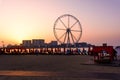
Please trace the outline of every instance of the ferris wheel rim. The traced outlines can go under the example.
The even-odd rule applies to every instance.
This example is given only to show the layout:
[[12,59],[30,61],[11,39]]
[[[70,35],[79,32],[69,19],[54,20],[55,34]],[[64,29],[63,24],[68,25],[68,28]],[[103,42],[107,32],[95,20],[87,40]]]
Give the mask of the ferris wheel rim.
[[[66,30],[66,32],[63,35],[65,35],[66,36],[66,34],[68,34],[70,35],[73,36],[73,34],[70,32],[75,31],[75,32],[79,32],[80,34],[79,34],[79,37],[75,41],[73,40],[73,45],[74,43],[78,43],[82,35],[82,27],[79,20],[77,18],[72,15],[69,14],[65,14],[58,17],[56,20],[54,24],[53,31],[54,32],[54,35],[58,42],[62,44],[64,44],[65,43],[65,41],[64,42],[60,40],[58,37],[57,32],[56,32],[56,29],[58,30],[63,30],[63,31]],[[64,17],[68,16],[68,18],[71,17],[77,21],[72,26],[70,26],[70,28],[68,28],[69,26],[67,26],[64,24],[64,22],[62,22],[61,18],[64,18]],[[62,23],[65,29],[61,29],[61,28],[56,28],[57,22],[60,20],[61,23]],[[80,30],[71,30],[71,28],[73,28],[75,24],[77,23],[79,24],[79,28],[80,28]],[[69,31],[67,32],[67,30]],[[71,38],[73,38],[72,36]],[[67,38],[65,37],[65,38]],[[69,25],[69,24],[68,24]],[[65,39],[64,40],[65,40]]]

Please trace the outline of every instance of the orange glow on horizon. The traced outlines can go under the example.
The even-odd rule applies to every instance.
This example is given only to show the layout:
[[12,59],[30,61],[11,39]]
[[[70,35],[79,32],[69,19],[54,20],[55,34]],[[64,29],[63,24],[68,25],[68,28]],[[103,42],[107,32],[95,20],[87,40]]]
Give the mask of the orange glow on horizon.
[[82,26],[83,33],[82,34],[81,40],[78,42],[88,42],[92,44],[107,42],[112,44],[115,45],[119,45],[120,43],[120,39],[119,37],[120,31],[119,17],[120,19],[119,13],[120,15],[120,8],[119,10],[120,5],[120,1],[114,1],[116,0],[109,1],[99,0],[101,1],[90,0],[92,1],[86,0],[74,0],[74,4],[73,1],[65,0],[0,0],[0,46],[2,45],[1,41],[4,41],[5,44],[18,44],[22,43],[22,40],[42,39],[45,39],[45,42],[49,42],[53,40],[56,40],[54,36],[53,29],[54,23],[56,19],[60,16],[64,14],[70,14],[76,17],[80,22]]

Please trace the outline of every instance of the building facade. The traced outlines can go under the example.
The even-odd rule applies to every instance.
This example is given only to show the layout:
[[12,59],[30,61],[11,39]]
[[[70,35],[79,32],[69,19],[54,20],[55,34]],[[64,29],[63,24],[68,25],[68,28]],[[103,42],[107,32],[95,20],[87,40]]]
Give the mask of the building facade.
[[32,39],[32,46],[35,47],[43,47],[45,44],[45,40],[43,39]]
[[57,41],[51,41],[49,44],[49,46],[57,46],[58,45]]
[[22,43],[23,46],[26,47],[31,47],[31,40],[23,40]]

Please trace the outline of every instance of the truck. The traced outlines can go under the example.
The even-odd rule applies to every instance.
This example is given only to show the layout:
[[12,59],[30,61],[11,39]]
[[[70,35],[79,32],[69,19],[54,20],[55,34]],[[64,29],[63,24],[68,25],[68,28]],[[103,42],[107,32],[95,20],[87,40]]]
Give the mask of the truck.
[[102,46],[93,46],[92,51],[91,50],[93,57],[94,55],[94,62],[101,63],[110,63],[115,60],[117,59],[116,51],[114,50],[113,46],[110,46],[104,45]]

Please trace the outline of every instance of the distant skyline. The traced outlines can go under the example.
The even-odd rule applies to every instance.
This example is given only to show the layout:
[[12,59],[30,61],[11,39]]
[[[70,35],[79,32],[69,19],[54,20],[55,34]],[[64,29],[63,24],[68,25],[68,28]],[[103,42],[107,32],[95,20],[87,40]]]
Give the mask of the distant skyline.
[[0,46],[2,46],[2,42],[3,40],[5,44],[18,44],[22,43],[22,40],[41,39],[45,39],[46,42],[49,42],[53,40],[56,40],[53,33],[53,26],[56,19],[60,16],[64,14],[70,14],[78,18],[82,26],[83,32],[80,42],[85,42],[97,45],[102,45],[102,43],[108,43],[108,45],[112,45],[116,46],[120,45],[120,39],[119,37],[120,33],[119,29],[120,31],[120,0],[0,0]]

